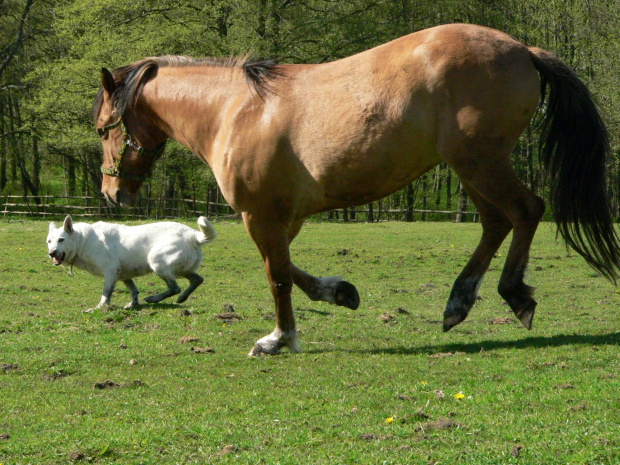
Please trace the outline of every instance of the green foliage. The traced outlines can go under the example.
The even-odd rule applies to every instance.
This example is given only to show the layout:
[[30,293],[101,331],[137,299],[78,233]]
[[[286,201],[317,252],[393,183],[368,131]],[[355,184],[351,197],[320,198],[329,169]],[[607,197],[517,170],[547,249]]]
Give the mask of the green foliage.
[[[413,0],[203,0],[196,2],[161,0],[64,0],[36,1],[26,10],[30,0],[5,0],[0,5],[0,62],[8,57],[18,32],[22,13],[27,12],[23,26],[23,39],[7,67],[0,75],[0,152],[10,165],[18,156],[25,160],[27,170],[35,176],[34,155],[30,149],[32,138],[38,139],[43,165],[40,183],[52,186],[52,178],[65,177],[65,185],[76,184],[83,193],[98,193],[100,144],[93,130],[91,108],[98,88],[101,67],[115,68],[148,56],[170,54],[201,56],[223,56],[247,54],[289,62],[313,63],[327,61],[354,54],[416,30],[451,22],[472,22],[503,30],[529,45],[536,45],[553,51],[570,64],[588,84],[599,101],[611,133],[614,156],[610,163],[610,194],[616,211],[620,211],[617,177],[620,170],[620,79],[617,71],[620,67],[620,3],[613,0],[544,1],[540,0],[443,0],[424,2]],[[515,154],[517,169],[525,183],[540,191],[542,174],[537,162],[537,150],[531,139],[522,141]],[[195,186],[214,183],[207,167],[199,168],[192,163],[184,175]],[[169,168],[175,161],[167,161],[167,166],[158,166],[151,188],[158,192],[167,189]],[[11,186],[23,184],[14,170],[8,181]],[[22,111],[18,119],[9,106]]]
[[[255,341],[273,329],[273,303],[259,255],[241,223],[215,223],[218,239],[206,247],[201,273],[206,279],[185,304],[163,303],[130,311],[121,308],[130,298],[121,283],[113,299],[119,307],[91,314],[81,312],[99,302],[103,280],[78,269],[71,278],[66,268],[55,268],[46,254],[47,221],[0,221],[2,276],[0,295],[0,463],[18,465],[72,463],[123,464],[255,463],[292,464],[376,463],[550,464],[616,464],[620,458],[619,438],[620,342],[617,323],[618,291],[555,240],[554,227],[543,223],[533,245],[527,282],[536,287],[539,304],[531,333],[519,325],[497,294],[496,287],[508,244],[499,249],[470,317],[448,333],[441,333],[441,316],[454,279],[475,248],[481,232],[478,224],[458,225],[442,223],[307,224],[293,244],[292,254],[296,264],[317,275],[342,275],[357,286],[363,302],[357,311],[311,301],[297,289],[293,294],[303,353],[253,359],[245,356]],[[136,279],[141,298],[161,290],[164,284],[155,275]],[[240,321],[218,319],[225,303],[232,305]]]

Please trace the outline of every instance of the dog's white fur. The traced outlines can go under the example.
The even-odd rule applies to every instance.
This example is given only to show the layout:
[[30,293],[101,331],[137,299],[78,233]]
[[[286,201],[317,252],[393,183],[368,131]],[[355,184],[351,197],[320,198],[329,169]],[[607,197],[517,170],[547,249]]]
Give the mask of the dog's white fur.
[[[95,309],[110,305],[115,285],[118,280],[122,280],[131,294],[131,301],[125,308],[138,306],[138,290],[132,279],[152,272],[156,274],[169,285],[165,292],[145,298],[146,302],[155,303],[173,295],[180,294],[176,302],[181,303],[205,280],[196,273],[203,259],[202,246],[216,239],[216,231],[204,216],[197,219],[200,232],[177,222],[162,222],[136,226],[130,226],[101,222],[92,224],[82,223],[73,223],[72,218],[67,216],[62,226],[57,228],[54,222],[50,222],[47,240],[49,256],[53,259],[54,265],[65,265],[75,266],[95,275],[104,277],[104,285],[101,300]],[[176,277],[185,277],[191,284],[182,292],[176,281]]]

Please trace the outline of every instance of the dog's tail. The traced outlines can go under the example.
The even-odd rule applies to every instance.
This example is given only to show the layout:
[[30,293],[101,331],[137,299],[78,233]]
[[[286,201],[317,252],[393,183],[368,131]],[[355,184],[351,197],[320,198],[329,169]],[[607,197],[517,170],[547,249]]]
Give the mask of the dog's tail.
[[196,238],[198,245],[202,246],[216,239],[217,235],[215,230],[209,221],[205,217],[200,216],[197,221],[200,231],[196,233]]

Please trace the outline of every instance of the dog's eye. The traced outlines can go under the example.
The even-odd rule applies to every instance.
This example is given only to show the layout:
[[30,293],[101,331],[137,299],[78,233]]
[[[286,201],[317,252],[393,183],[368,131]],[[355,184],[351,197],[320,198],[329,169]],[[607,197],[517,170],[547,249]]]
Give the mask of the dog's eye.
[[60,238],[59,237],[58,242],[62,242],[66,239],[63,238]]

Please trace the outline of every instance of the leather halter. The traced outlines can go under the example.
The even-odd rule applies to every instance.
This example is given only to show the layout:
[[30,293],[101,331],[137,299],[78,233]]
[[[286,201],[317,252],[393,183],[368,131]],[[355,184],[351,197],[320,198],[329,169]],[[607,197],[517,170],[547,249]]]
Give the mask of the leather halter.
[[[140,181],[145,181],[149,175],[154,161],[159,158],[165,149],[166,141],[160,144],[153,149],[146,149],[138,145],[129,133],[121,117],[120,118],[116,122],[97,129],[97,133],[101,136],[103,136],[112,129],[120,126],[123,133],[123,141],[118,154],[115,158],[113,166],[108,168],[103,166],[101,168],[101,172],[110,176],[119,177]],[[147,172],[143,174],[136,174],[127,172],[121,168],[123,157],[128,147],[130,147],[137,151],[138,155],[146,156],[152,159],[151,166]]]

